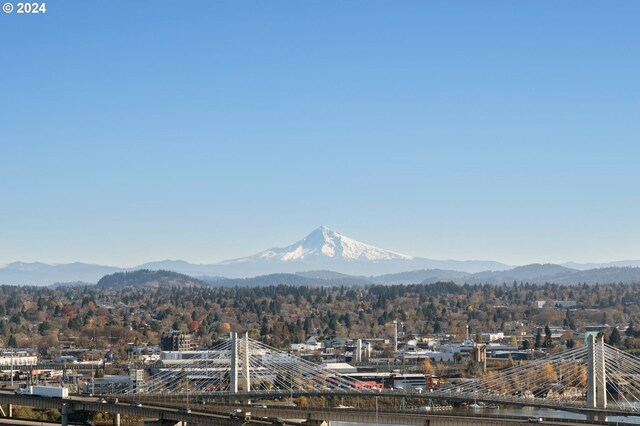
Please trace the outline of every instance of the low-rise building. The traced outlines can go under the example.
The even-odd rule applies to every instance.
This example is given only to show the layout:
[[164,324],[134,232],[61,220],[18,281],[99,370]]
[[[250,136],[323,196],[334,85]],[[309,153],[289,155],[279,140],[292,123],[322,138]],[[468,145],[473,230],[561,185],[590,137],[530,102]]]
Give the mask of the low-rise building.
[[192,349],[191,335],[187,333],[183,332],[179,330],[171,330],[168,335],[163,336],[161,339],[161,347],[163,351],[188,351]]
[[554,301],[552,302],[554,307],[561,308],[573,308],[577,306],[577,302],[574,300],[557,300],[559,301]]
[[482,339],[483,342],[492,342],[504,339],[506,337],[505,336],[504,332],[492,332],[494,333],[488,332],[490,333],[481,333],[480,335]]
[[33,365],[37,364],[38,360],[37,354],[36,356],[31,349],[5,349],[0,352],[0,366],[5,367],[18,366]]
[[318,342],[314,336],[311,336],[305,343],[291,344],[291,351],[296,352],[314,352],[320,350],[322,350],[323,346],[322,342]]
[[160,360],[161,348],[158,346],[147,346],[143,347],[134,347],[130,349],[130,354],[132,359],[146,363],[154,362]]
[[84,394],[90,395],[114,393],[126,390],[131,386],[131,379],[129,375],[106,375],[102,378],[94,379],[84,384]]

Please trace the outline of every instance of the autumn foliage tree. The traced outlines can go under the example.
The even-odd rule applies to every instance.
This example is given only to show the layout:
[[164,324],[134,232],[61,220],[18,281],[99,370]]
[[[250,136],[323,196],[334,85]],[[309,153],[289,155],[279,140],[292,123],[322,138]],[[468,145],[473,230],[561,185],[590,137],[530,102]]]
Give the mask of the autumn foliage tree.
[[200,323],[198,320],[194,320],[189,324],[188,328],[189,332],[194,333],[198,332],[198,331],[200,327]]
[[428,356],[421,361],[420,366],[420,371],[422,374],[429,375],[433,375],[435,371],[434,367],[433,367],[431,359]]

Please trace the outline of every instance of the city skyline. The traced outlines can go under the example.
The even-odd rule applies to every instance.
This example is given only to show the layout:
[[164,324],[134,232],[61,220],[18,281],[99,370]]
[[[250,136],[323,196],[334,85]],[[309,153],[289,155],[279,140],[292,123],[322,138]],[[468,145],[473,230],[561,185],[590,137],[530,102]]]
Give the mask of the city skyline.
[[5,41],[3,53],[2,139],[0,157],[0,265],[18,261],[54,263],[81,262],[125,266],[163,259],[181,259],[195,263],[214,263],[288,245],[322,224],[374,246],[429,259],[492,260],[509,264],[593,262],[640,259],[638,212],[640,84],[639,33],[634,18],[640,10],[638,2],[525,1],[387,2],[196,2],[180,5],[144,1],[102,3],[72,1],[48,4],[46,15],[1,14],[0,33]]

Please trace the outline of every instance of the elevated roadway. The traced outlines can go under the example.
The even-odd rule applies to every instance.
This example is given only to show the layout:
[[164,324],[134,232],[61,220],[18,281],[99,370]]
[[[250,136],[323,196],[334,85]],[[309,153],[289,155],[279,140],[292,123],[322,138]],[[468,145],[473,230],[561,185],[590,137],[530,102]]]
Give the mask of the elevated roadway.
[[439,401],[472,403],[477,402],[491,404],[507,405],[517,407],[527,407],[544,408],[556,410],[568,411],[589,416],[601,415],[614,416],[627,416],[640,415],[636,407],[630,406],[628,410],[615,406],[610,406],[606,408],[586,408],[584,400],[568,400],[560,401],[555,399],[512,397],[496,394],[487,393],[481,394],[465,392],[423,392],[404,390],[345,390],[284,391],[280,390],[270,391],[262,391],[240,392],[232,394],[225,392],[193,393],[175,393],[163,395],[156,395],[151,397],[150,401],[174,400],[178,398],[184,400],[188,398],[192,400],[243,401],[262,399],[309,397],[336,397],[379,398],[415,399]]
[[[62,425],[69,425],[68,414],[74,412],[105,412],[118,415],[124,415],[157,420],[157,425],[174,425],[181,421],[191,425],[207,425],[238,426],[243,423],[230,418],[229,413],[237,409],[251,412],[251,421],[246,423],[271,423],[289,420],[305,421],[315,424],[331,421],[351,422],[370,424],[404,424],[414,426],[512,426],[518,423],[528,423],[528,419],[523,417],[464,414],[438,413],[411,411],[390,411],[348,408],[323,408],[225,404],[192,404],[187,412],[184,401],[164,401],[124,402],[100,402],[95,398],[73,397],[69,399],[49,398],[33,396],[14,395],[10,393],[0,392],[0,404],[7,404],[27,406],[44,409],[49,408],[59,409],[63,415]],[[580,421],[565,419],[545,419],[545,425],[608,424],[601,418],[596,420]]]

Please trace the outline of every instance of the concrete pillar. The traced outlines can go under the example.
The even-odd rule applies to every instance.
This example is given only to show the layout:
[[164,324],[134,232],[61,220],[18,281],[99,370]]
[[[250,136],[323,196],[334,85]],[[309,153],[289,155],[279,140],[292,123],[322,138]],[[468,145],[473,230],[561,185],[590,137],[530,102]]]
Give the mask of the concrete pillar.
[[121,424],[120,414],[118,413],[117,413],[113,415],[113,426],[120,426]]
[[13,409],[12,404],[9,404],[8,407],[8,417],[11,418],[13,417]]
[[604,345],[604,340],[602,336],[600,336],[596,343],[597,364],[596,365],[597,378],[596,385],[596,404],[598,408],[603,409],[607,408],[606,375]]
[[142,369],[131,368],[129,371],[129,380],[132,385],[134,393],[138,393],[143,391],[144,374],[144,370]]
[[598,408],[603,409],[607,407],[606,384],[605,355],[604,357],[604,341],[601,335],[597,340],[593,335],[589,335],[587,343],[588,347],[587,378],[587,407],[592,408]]
[[250,364],[249,343],[248,332],[246,332],[244,337],[243,344],[243,371],[244,379],[243,388],[245,392],[249,392],[251,390],[250,385]]
[[362,340],[358,338],[355,353],[355,358],[354,356],[355,362],[361,362],[362,360]]
[[62,405],[61,418],[61,426],[68,426],[69,424],[69,408],[70,408],[68,403],[66,403]]
[[596,384],[595,361],[595,338],[593,335],[589,335],[587,341],[587,349],[588,353],[587,366],[587,407],[592,408],[596,408]]
[[231,355],[230,378],[230,393],[238,393],[238,354],[237,333],[231,332],[230,336],[231,338]]
[[475,364],[476,368],[480,371],[485,372],[486,370],[486,344],[480,344],[474,343],[472,350],[472,359]]

